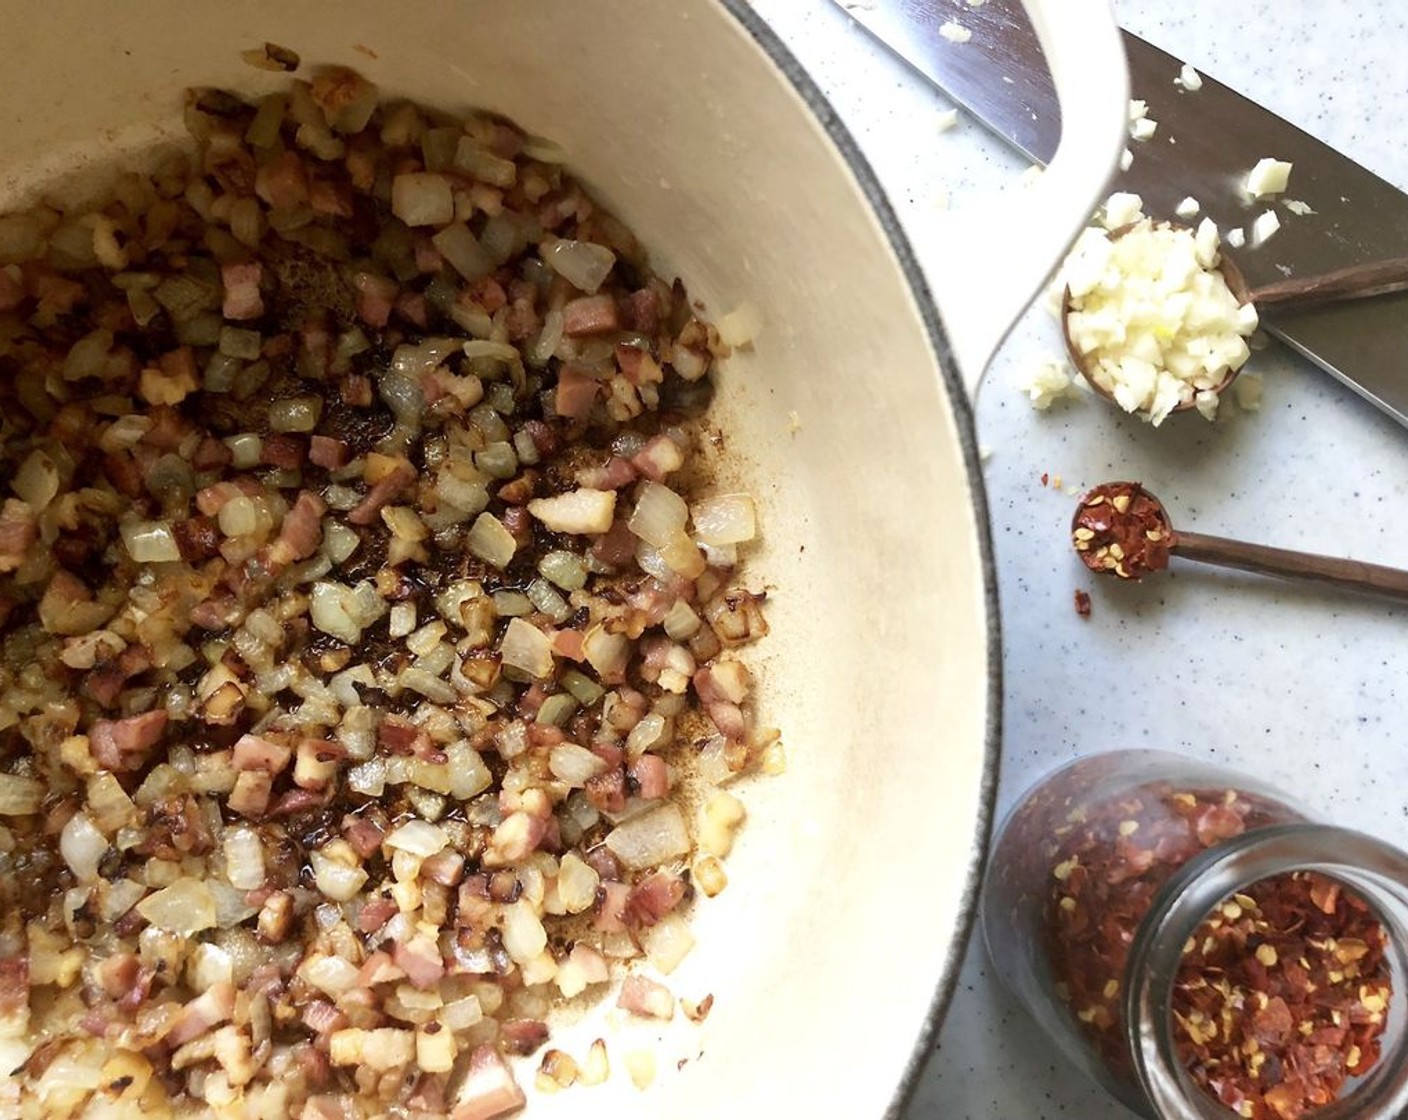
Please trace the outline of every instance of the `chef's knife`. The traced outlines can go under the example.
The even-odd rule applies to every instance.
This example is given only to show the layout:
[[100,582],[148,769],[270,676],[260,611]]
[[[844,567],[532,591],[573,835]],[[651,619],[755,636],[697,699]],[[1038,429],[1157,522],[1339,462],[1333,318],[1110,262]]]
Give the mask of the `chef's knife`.
[[[1115,178],[1111,188],[1141,195],[1146,213],[1171,219],[1181,199],[1192,196],[1225,234],[1236,226],[1246,231],[1246,247],[1230,250],[1252,287],[1293,276],[1312,276],[1355,263],[1408,254],[1408,195],[1295,126],[1207,76],[1196,91],[1176,84],[1183,62],[1124,31],[1133,98],[1144,100],[1157,129],[1150,139],[1128,143],[1133,162]],[[1059,109],[1036,37],[1018,0],[987,0],[976,7],[962,0],[836,0],[853,18],[980,121],[1034,161],[1044,164],[1054,153],[1060,133]],[[1408,426],[1408,293],[1307,310],[1263,312],[1263,326],[1400,422]],[[1275,201],[1252,202],[1243,191],[1247,172],[1263,156],[1293,162],[1289,189]],[[1282,228],[1259,247],[1252,247],[1251,222],[1268,208],[1277,212]],[[1306,203],[1314,213],[1297,214],[1287,202]]]

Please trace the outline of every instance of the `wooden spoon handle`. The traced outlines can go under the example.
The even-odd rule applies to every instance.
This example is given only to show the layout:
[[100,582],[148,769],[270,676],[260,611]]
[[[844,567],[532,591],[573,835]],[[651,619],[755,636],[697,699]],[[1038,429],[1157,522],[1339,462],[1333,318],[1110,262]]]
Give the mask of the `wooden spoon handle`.
[[1172,550],[1175,554],[1190,560],[1267,575],[1328,583],[1408,601],[1408,571],[1364,562],[1253,544],[1216,536],[1179,530],[1175,532]]
[[1250,291],[1250,300],[1259,308],[1304,304],[1327,303],[1362,298],[1408,290],[1408,257],[1397,257],[1354,265],[1313,276],[1289,279],[1261,286]]

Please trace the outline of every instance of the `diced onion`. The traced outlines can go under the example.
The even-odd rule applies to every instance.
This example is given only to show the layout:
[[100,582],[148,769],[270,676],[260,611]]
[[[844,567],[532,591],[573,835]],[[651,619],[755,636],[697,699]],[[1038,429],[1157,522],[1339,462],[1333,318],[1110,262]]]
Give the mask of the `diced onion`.
[[531,614],[534,609],[532,602],[526,595],[521,592],[508,590],[500,590],[492,593],[490,597],[496,614],[501,618],[522,617]]
[[588,662],[603,678],[615,676],[624,670],[629,657],[631,646],[629,639],[625,635],[607,632],[604,627],[596,626],[589,630],[583,641],[584,652]]
[[310,614],[314,627],[351,645],[360,640],[362,628],[353,623],[346,609],[348,590],[345,586],[327,580],[313,585],[310,607]]
[[250,469],[259,465],[262,459],[263,445],[263,437],[256,433],[242,433],[225,438],[225,442],[231,453],[233,466],[239,469]]
[[192,987],[198,992],[203,992],[217,984],[233,984],[233,961],[231,953],[217,944],[206,942],[198,945],[191,957],[190,976]]
[[40,781],[15,775],[0,773],[0,816],[22,816],[38,812],[42,804],[46,786]]
[[441,828],[422,820],[412,819],[403,823],[385,837],[383,842],[386,847],[407,852],[423,859],[442,851],[449,843],[449,837]]
[[356,644],[360,639],[363,630],[384,615],[389,608],[370,582],[364,581],[351,588],[333,581],[320,581],[311,587],[310,616],[314,626],[326,633],[349,644]]
[[116,418],[99,436],[98,445],[100,449],[109,452],[128,449],[137,444],[151,428],[152,422],[150,417],[134,414]]
[[265,609],[255,609],[248,614],[243,628],[261,641],[271,646],[280,644],[284,638],[283,628],[279,621]]
[[560,310],[555,309],[549,311],[544,317],[542,329],[531,351],[530,358],[535,366],[542,366],[553,356],[562,341],[564,324],[564,317]]
[[689,852],[690,839],[682,813],[676,804],[665,802],[620,824],[605,837],[605,845],[630,869],[637,870],[657,866]]
[[136,807],[116,777],[108,771],[100,771],[88,780],[86,813],[101,832],[110,835],[122,827],[133,823]]
[[579,590],[586,585],[587,573],[585,564],[577,554],[563,550],[554,550],[545,554],[539,562],[538,569],[542,576],[565,591]]
[[696,940],[684,918],[676,912],[664,915],[656,924],[644,930],[641,938],[643,947],[650,962],[661,973],[667,975],[674,971],[696,944]]
[[100,910],[100,916],[105,921],[111,922],[125,914],[143,898],[146,893],[146,887],[129,879],[119,879],[106,885]]
[[456,166],[478,180],[500,188],[511,188],[517,180],[517,167],[513,161],[501,158],[484,149],[472,137],[466,136],[461,138],[458,144],[454,161]]
[[391,205],[394,215],[409,226],[442,225],[453,220],[455,211],[453,194],[450,181],[442,175],[427,173],[406,173],[393,177]]
[[43,450],[35,450],[28,455],[18,469],[11,484],[15,494],[37,513],[42,512],[58,493],[60,482],[58,467],[52,458]]
[[485,791],[493,783],[493,778],[482,758],[467,742],[460,741],[449,745],[446,749],[450,779],[450,794],[463,801],[472,798]]
[[461,340],[436,336],[414,344],[404,344],[397,347],[392,356],[391,367],[392,372],[413,380],[418,380],[444,363],[445,359],[455,353],[461,345]]
[[387,763],[384,758],[373,758],[350,769],[347,774],[348,787],[354,792],[365,796],[378,798],[382,796],[386,785]]
[[640,490],[635,507],[627,523],[631,532],[656,548],[663,548],[684,531],[689,511],[684,499],[668,487],[656,482],[646,482]]
[[232,929],[258,914],[258,907],[249,904],[247,892],[233,888],[221,880],[212,878],[207,883],[215,905],[216,925],[222,929]]
[[425,406],[424,390],[416,379],[393,368],[381,376],[377,384],[379,396],[391,411],[399,425],[417,431],[421,424]]
[[494,271],[495,262],[463,222],[454,222],[438,232],[432,239],[434,246],[450,264],[466,281],[473,282],[482,279]]
[[226,877],[232,887],[242,890],[255,890],[263,885],[266,873],[263,845],[258,835],[252,828],[237,826],[225,830],[223,844],[226,868]]
[[664,619],[662,625],[667,635],[674,641],[684,641],[698,632],[702,624],[698,615],[686,601],[679,599],[671,606]]
[[752,303],[745,303],[718,318],[717,327],[720,339],[729,347],[741,347],[751,344],[757,337],[763,326],[762,314]]
[[299,968],[298,973],[299,978],[336,999],[357,985],[359,969],[348,961],[336,956],[323,955],[312,958]]
[[463,343],[462,351],[466,357],[472,360],[491,359],[513,365],[521,364],[521,355],[517,348],[507,344],[488,340],[471,340]]
[[690,579],[696,579],[706,570],[707,563],[699,548],[682,529],[676,533],[659,547],[660,556],[671,571]]
[[400,602],[392,605],[389,613],[388,628],[388,636],[392,638],[404,638],[414,630],[416,622],[416,607],[414,602]]
[[114,341],[112,332],[100,328],[78,340],[70,349],[62,365],[62,375],[65,380],[74,381],[89,378],[101,377]]
[[346,902],[354,899],[368,879],[368,873],[360,867],[350,865],[329,856],[319,849],[309,853],[309,862],[313,869],[315,882],[319,891],[333,901]]
[[556,623],[561,624],[571,617],[573,611],[568,603],[546,580],[536,579],[529,583],[526,593],[535,608]]
[[438,473],[436,481],[436,497],[443,506],[450,506],[466,514],[475,514],[482,510],[489,502],[488,489],[484,478],[475,472],[475,478],[467,479],[448,469],[443,469]]
[[121,531],[124,544],[131,558],[138,563],[158,563],[180,561],[181,555],[171,525],[163,521],[142,522],[138,521],[129,521],[122,524]]
[[443,1027],[456,1032],[468,1029],[483,1019],[483,1009],[478,998],[472,994],[444,1005],[438,1017]]
[[524,139],[523,154],[529,158],[543,163],[556,164],[566,162],[566,153],[560,144],[549,139],[530,135]]
[[466,545],[471,553],[487,563],[499,568],[505,568],[512,559],[517,549],[517,541],[500,520],[491,513],[483,512],[476,519],[466,539]]
[[521,618],[512,618],[507,626],[500,647],[500,653],[504,665],[516,668],[535,678],[545,678],[551,674],[554,663],[550,639],[540,630]]
[[525,900],[521,900],[504,908],[502,936],[504,948],[513,960],[521,965],[533,960],[547,947],[547,936],[541,921],[530,903]]
[[302,395],[275,401],[269,408],[269,425],[271,430],[277,432],[311,432],[316,428],[322,412],[323,402],[321,397],[314,395]]
[[481,244],[497,265],[501,265],[521,250],[524,242],[520,232],[521,224],[508,212],[501,212],[490,217],[486,223],[479,239]]
[[567,852],[560,861],[557,883],[558,898],[568,914],[582,913],[595,903],[599,880],[599,874],[574,852]]
[[615,254],[603,246],[588,242],[564,239],[559,239],[542,248],[542,255],[546,264],[575,287],[589,294],[597,291],[615,264]]
[[561,683],[582,706],[593,706],[604,694],[604,689],[590,678],[581,673],[574,670],[570,670],[562,674]]
[[568,742],[553,747],[549,756],[549,769],[555,777],[571,786],[579,788],[585,786],[588,780],[603,772],[606,768],[605,761],[588,749],[577,744]]
[[442,679],[423,668],[413,666],[402,670],[398,676],[398,682],[404,687],[421,694],[433,702],[445,704],[453,703],[458,697],[454,687]]
[[720,859],[728,856],[732,849],[735,834],[744,822],[746,815],[743,803],[727,791],[719,791],[712,796],[702,809],[699,842],[700,849]]
[[439,646],[448,632],[448,628],[445,622],[437,619],[428,622],[409,635],[406,642],[407,649],[418,657],[423,657]]
[[626,746],[628,756],[633,758],[660,744],[667,726],[665,717],[658,713],[650,713],[645,716],[632,728],[627,737]]
[[546,698],[538,709],[535,721],[538,725],[564,726],[578,708],[578,701],[569,693],[554,693]]
[[597,534],[607,532],[611,527],[616,501],[616,491],[605,491],[589,488],[582,488],[546,498],[534,499],[526,505],[530,513],[552,531],[571,534]]
[[704,499],[693,504],[690,509],[696,539],[708,545],[722,545],[742,543],[754,539],[756,532],[756,514],[753,499],[745,494],[727,494]]
[[221,506],[217,514],[217,522],[223,534],[235,537],[253,534],[259,526],[258,508],[250,497],[241,495],[230,500]]
[[256,360],[261,357],[263,342],[261,335],[257,331],[225,325],[221,329],[218,346],[219,353],[229,357],[250,361]]
[[109,847],[108,840],[83,811],[73,814],[60,832],[60,852],[68,866],[80,883],[88,883],[97,878],[98,867]]
[[339,522],[329,519],[323,522],[323,532],[322,551],[334,565],[339,565],[349,558],[360,545],[360,538],[356,531]]
[[179,879],[170,885],[148,896],[136,905],[136,910],[153,926],[188,936],[217,925],[216,903],[207,883],[188,877]]

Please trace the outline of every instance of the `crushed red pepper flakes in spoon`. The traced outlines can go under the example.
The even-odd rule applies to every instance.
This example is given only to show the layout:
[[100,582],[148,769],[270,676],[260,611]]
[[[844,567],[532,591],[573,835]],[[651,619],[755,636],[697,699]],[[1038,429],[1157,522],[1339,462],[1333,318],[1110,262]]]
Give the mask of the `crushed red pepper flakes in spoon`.
[[1137,482],[1109,482],[1095,487],[1082,498],[1072,521],[1071,535],[1074,547],[1086,567],[1097,573],[1110,572],[1122,578],[1136,580],[1167,567],[1174,536],[1168,516],[1161,503]]

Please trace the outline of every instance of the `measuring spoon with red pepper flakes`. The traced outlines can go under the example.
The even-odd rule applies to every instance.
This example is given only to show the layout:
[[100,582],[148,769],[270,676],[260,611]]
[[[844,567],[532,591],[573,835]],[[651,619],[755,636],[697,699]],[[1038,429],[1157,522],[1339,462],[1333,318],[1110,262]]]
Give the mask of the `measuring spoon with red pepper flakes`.
[[1168,567],[1171,556],[1280,578],[1316,581],[1408,601],[1408,571],[1381,565],[1249,543],[1175,528],[1163,504],[1138,482],[1118,481],[1098,484],[1081,498],[1071,525],[1071,540],[1078,555],[1090,571],[1135,581]]

